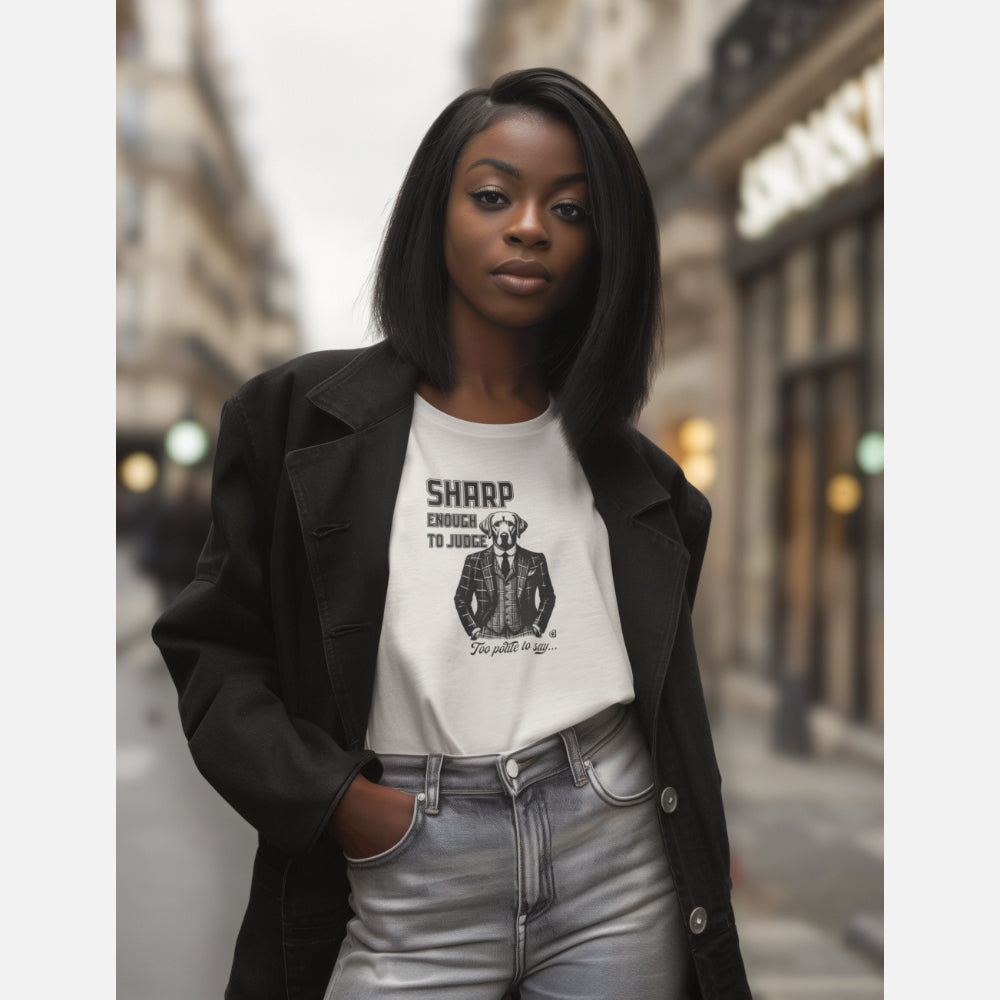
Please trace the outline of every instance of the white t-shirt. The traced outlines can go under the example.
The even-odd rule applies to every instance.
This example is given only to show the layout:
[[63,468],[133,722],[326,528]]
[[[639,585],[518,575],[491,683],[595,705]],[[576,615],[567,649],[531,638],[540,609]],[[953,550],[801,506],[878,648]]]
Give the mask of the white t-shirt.
[[391,531],[388,586],[366,745],[380,753],[498,754],[527,745],[577,723],[611,705],[634,701],[634,690],[614,592],[607,533],[583,471],[564,439],[553,404],[538,418],[513,424],[478,424],[448,416],[417,395]]

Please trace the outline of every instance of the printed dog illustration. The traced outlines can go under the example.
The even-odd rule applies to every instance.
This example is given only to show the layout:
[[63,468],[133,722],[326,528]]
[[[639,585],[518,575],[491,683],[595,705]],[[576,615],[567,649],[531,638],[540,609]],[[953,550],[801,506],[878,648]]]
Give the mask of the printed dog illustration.
[[555,595],[544,554],[524,549],[518,542],[528,527],[525,519],[511,510],[496,510],[480,521],[480,528],[492,541],[492,546],[474,552],[466,557],[454,601],[462,624],[471,639],[490,638],[510,638],[528,635],[540,636],[546,628],[555,603]]

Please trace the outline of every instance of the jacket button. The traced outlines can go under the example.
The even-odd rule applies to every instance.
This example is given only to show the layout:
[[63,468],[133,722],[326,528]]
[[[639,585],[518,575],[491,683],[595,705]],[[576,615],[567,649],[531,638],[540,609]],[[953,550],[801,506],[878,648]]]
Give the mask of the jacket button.
[[663,789],[660,798],[660,804],[663,811],[668,814],[674,812],[677,807],[678,801],[678,797],[676,789],[669,786]]
[[510,757],[505,764],[505,768],[506,772],[510,778],[516,778],[519,774],[519,766],[517,761]]
[[696,907],[691,913],[689,919],[689,927],[694,934],[699,934],[703,932],[707,924],[707,911],[702,907]]

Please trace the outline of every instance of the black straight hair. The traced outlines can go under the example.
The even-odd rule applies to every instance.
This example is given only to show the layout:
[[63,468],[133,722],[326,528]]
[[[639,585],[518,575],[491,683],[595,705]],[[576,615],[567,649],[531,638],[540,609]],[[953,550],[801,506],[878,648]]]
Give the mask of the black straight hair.
[[541,360],[546,387],[555,396],[570,445],[579,453],[590,438],[633,421],[646,400],[659,346],[661,303],[658,229],[649,188],[633,147],[615,117],[596,94],[573,76],[551,67],[513,71],[498,78],[491,87],[467,90],[444,109],[424,136],[407,170],[383,238],[374,275],[373,314],[377,327],[399,355],[416,366],[426,380],[445,393],[453,387],[453,357],[446,331],[447,274],[444,261],[445,213],[454,170],[461,152],[472,137],[514,112],[529,111],[565,123],[578,138],[587,173],[591,252],[577,298],[551,322]]

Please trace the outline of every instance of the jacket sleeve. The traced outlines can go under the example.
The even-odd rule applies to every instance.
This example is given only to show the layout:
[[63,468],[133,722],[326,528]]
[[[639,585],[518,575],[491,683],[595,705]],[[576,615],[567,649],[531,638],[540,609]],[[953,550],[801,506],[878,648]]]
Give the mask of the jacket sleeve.
[[376,780],[380,768],[371,751],[346,751],[318,725],[289,713],[280,689],[267,585],[268,519],[260,483],[268,476],[254,461],[250,430],[237,394],[223,408],[213,476],[211,529],[197,566],[196,578],[163,613],[152,630],[178,692],[181,722],[195,765],[218,792],[271,843],[292,856],[308,851],[322,835],[345,789],[362,768]]

